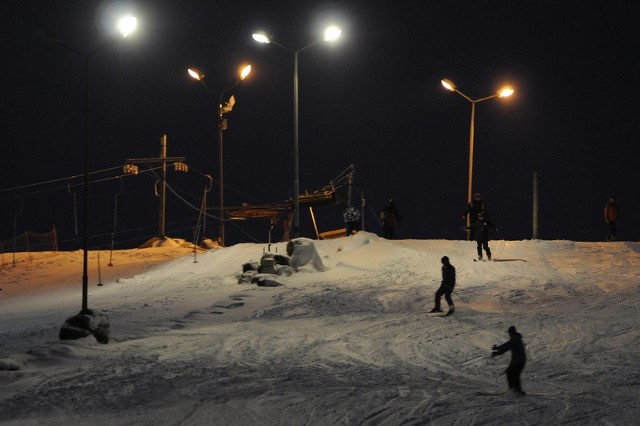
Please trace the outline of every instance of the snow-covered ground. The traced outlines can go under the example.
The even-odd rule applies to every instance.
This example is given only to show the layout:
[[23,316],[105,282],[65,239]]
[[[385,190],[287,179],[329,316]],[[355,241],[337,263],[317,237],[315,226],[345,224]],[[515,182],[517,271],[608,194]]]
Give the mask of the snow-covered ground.
[[[244,263],[259,260],[267,245],[243,244],[198,254],[196,264],[189,253],[136,274],[109,278],[98,288],[92,275],[88,306],[106,312],[111,324],[111,343],[102,346],[91,337],[74,341],[58,341],[58,332],[66,318],[77,313],[82,304],[78,278],[53,285],[50,291],[8,293],[5,289],[23,284],[7,281],[12,268],[4,258],[0,300],[0,425],[60,424],[125,425],[154,424],[284,425],[555,424],[637,424],[640,413],[640,242],[583,243],[568,241],[491,241],[494,257],[504,262],[474,262],[475,242],[441,240],[386,240],[365,232],[352,237],[314,242],[326,269],[322,273],[308,264],[289,277],[280,276],[281,288],[237,283]],[[510,354],[491,359],[491,345],[506,342],[508,326],[515,325],[527,344],[528,363],[522,375],[525,398],[508,393],[504,373]],[[457,270],[456,314],[447,318],[427,317],[440,277],[440,257],[447,255]],[[31,261],[36,272],[54,277],[59,264],[42,262],[36,255]],[[285,254],[284,242],[270,246]],[[80,275],[80,262],[72,265]]]

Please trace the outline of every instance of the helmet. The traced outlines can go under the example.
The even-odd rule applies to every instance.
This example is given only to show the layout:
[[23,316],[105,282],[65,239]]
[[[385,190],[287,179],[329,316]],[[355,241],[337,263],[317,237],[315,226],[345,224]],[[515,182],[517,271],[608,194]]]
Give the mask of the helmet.
[[480,193],[475,193],[473,198],[476,200],[481,200],[481,198],[482,198]]
[[449,264],[449,258],[447,256],[443,256],[441,259],[441,262],[444,264]]

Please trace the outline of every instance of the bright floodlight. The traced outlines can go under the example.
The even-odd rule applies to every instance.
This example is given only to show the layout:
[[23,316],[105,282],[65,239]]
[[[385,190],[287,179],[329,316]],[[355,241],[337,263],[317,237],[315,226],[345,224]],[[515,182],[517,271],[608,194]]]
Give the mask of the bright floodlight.
[[203,79],[204,78],[204,74],[200,72],[200,71],[194,68],[189,68],[188,70],[188,74],[193,78],[199,81]]
[[454,91],[455,91],[456,87],[454,83],[447,79],[443,79],[442,81],[441,79],[441,83],[447,90]]
[[271,41],[271,39],[269,37],[262,33],[256,33],[252,35],[252,36],[254,40],[260,43],[270,43]]
[[251,70],[251,65],[247,65],[241,70],[240,75],[240,79],[243,80],[250,74]]
[[335,26],[330,26],[325,30],[324,35],[324,40],[327,41],[334,41],[338,39],[340,37],[341,33],[341,29]]
[[510,87],[505,87],[499,91],[498,96],[501,97],[506,97],[510,96],[514,93],[514,89]]
[[132,16],[125,16],[118,21],[118,29],[122,35],[125,38],[136,30],[137,26],[137,18]]

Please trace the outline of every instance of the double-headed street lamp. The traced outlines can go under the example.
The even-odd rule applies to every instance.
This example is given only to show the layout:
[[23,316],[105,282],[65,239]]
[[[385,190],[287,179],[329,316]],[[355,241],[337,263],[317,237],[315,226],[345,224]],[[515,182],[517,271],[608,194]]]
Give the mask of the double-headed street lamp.
[[226,92],[235,88],[240,81],[245,79],[251,71],[251,65],[247,65],[241,68],[238,78],[234,84],[219,93],[213,90],[206,84],[204,73],[194,68],[189,68],[188,73],[191,77],[201,82],[206,89],[218,96],[218,104],[217,108],[218,126],[219,162],[219,201],[220,205],[219,228],[219,242],[221,246],[225,246],[224,191],[223,153],[223,133],[227,128],[227,123],[224,114],[231,111],[235,103],[235,99],[232,95],[227,103],[223,103],[223,96]]
[[299,121],[298,117],[299,111],[298,80],[298,57],[299,53],[323,41],[330,42],[337,40],[341,36],[341,31],[338,27],[330,26],[325,30],[323,38],[316,41],[296,50],[274,41],[271,37],[263,33],[254,33],[252,36],[255,41],[266,44],[271,43],[291,52],[293,52],[294,56],[293,91],[294,115],[294,141],[293,152],[294,174],[293,202],[294,206],[294,213],[293,238],[299,237],[299,221],[300,217],[299,210]]
[[[118,41],[117,39],[103,45],[90,51],[86,52],[79,50],[68,45],[55,37],[52,41],[70,51],[83,57],[85,61],[85,121],[84,125],[85,129],[84,166],[84,201],[83,214],[84,218],[83,231],[83,258],[82,295],[82,309],[81,313],[86,313],[89,311],[88,306],[88,244],[89,200],[89,160],[90,154],[89,109],[89,68],[90,58],[95,54]],[[132,16],[126,16],[117,21],[117,28],[124,39],[134,32],[137,26],[137,19]]]
[[[473,161],[474,147],[475,108],[476,104],[483,101],[498,97],[501,98],[510,96],[514,93],[514,89],[508,86],[505,86],[496,93],[490,96],[475,99],[468,96],[460,91],[453,82],[447,79],[444,79],[440,81],[446,89],[457,93],[471,103],[470,137],[469,142],[468,191],[468,203],[470,204],[472,200]],[[470,239],[470,215],[467,215],[467,239]]]

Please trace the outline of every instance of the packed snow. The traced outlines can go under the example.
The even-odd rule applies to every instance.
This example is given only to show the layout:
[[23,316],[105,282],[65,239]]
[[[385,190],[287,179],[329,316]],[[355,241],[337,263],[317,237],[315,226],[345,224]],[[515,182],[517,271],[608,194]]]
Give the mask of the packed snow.
[[[386,240],[364,231],[350,237],[312,242],[320,260],[297,266],[297,272],[275,276],[276,287],[239,282],[245,263],[258,262],[266,251],[286,255],[286,244],[242,244],[193,254],[187,251],[162,258],[163,248],[130,250],[139,256],[138,270],[123,268],[96,285],[95,273],[91,277],[88,306],[109,316],[111,340],[108,344],[97,343],[95,338],[60,341],[57,334],[66,318],[77,313],[81,308],[80,262],[63,264],[64,253],[37,254],[13,267],[5,254],[0,277],[0,421],[2,425],[62,424],[123,425],[156,424],[284,425],[559,424],[636,424],[640,411],[640,306],[640,242],[490,241],[495,262],[475,262],[475,242],[444,240]],[[491,358],[491,346],[508,340],[507,328],[513,324],[523,336],[529,360],[521,377],[526,397],[508,392],[504,371],[509,362],[509,354]],[[455,314],[444,318],[428,316],[441,276],[441,257],[447,255],[456,269]],[[38,275],[50,278],[51,287],[34,291],[18,291]],[[56,280],[58,269],[77,270],[77,277]]]

